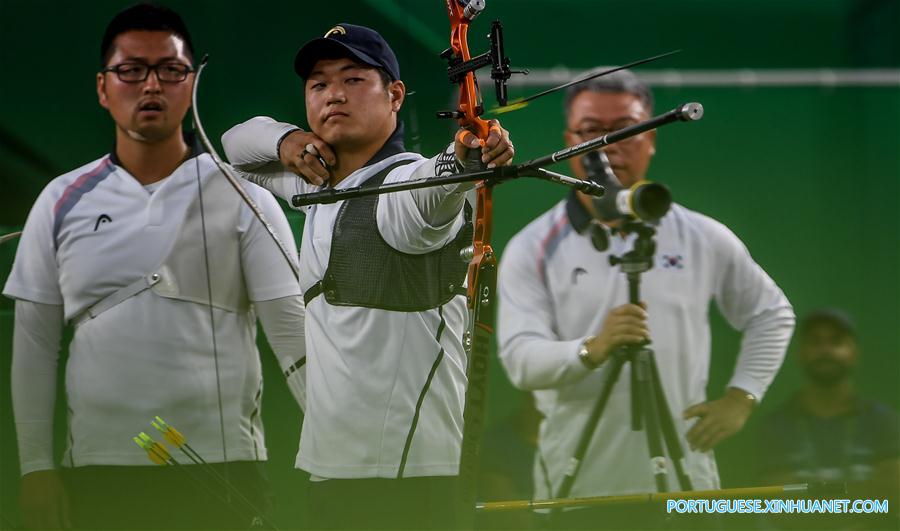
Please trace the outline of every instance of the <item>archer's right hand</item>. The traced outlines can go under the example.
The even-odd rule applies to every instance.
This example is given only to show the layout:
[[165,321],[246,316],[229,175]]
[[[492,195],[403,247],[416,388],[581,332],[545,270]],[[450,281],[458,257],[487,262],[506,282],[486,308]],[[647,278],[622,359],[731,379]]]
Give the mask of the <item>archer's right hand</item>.
[[68,496],[58,471],[54,470],[41,470],[25,474],[21,479],[21,503],[22,513],[25,524],[28,529],[72,529]]
[[311,132],[297,130],[288,134],[281,142],[278,154],[281,162],[287,170],[296,174],[311,184],[320,186],[326,183],[330,177],[329,168],[336,164],[336,157],[330,146],[323,140]]

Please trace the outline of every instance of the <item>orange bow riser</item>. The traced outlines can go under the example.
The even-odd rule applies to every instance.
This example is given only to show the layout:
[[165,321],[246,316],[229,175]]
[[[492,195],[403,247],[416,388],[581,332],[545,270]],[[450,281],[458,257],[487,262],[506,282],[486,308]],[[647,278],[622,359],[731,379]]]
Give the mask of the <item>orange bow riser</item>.
[[[450,38],[450,48],[443,54],[450,62],[450,79],[457,78],[460,87],[457,110],[453,114],[460,126],[474,134],[483,144],[490,134],[490,123],[480,118],[483,108],[474,69],[454,75],[453,69],[470,63],[472,59],[467,40],[467,34],[471,20],[484,9],[485,4],[484,0],[474,0],[467,2],[460,0],[446,0],[451,29]],[[492,228],[492,187],[481,180],[477,187],[477,197],[474,220],[473,255],[469,265],[468,276],[468,296],[470,309],[474,310],[477,298],[475,290],[479,282],[479,272],[486,261],[496,261],[490,243]]]
[[[492,198],[493,184],[489,179],[477,182],[473,241],[468,269],[468,303],[472,322],[467,337],[469,357],[467,374],[468,378],[464,411],[464,424],[460,466],[458,524],[461,529],[471,528],[474,517],[473,507],[477,493],[477,484],[480,443],[484,428],[489,352],[494,325],[497,260],[490,243],[492,228]],[[470,22],[485,6],[484,0],[446,0],[451,29],[450,46],[442,55],[449,62],[448,73],[451,82],[458,83],[460,88],[457,110],[439,114],[439,116],[456,119],[460,126],[474,134],[484,146],[493,124],[480,118],[483,108],[474,71],[483,66],[492,65],[492,75],[499,70],[498,88],[502,85],[505,99],[505,82],[508,77],[508,68],[503,57],[499,22],[495,22],[491,33],[492,51],[472,59],[466,38]],[[481,150],[473,150],[472,159],[480,162]]]

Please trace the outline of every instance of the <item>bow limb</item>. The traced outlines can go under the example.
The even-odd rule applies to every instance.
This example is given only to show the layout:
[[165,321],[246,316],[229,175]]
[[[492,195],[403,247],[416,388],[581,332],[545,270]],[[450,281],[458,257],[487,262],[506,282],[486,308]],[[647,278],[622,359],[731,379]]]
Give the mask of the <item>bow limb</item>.
[[[225,164],[210,141],[202,125],[198,110],[198,90],[200,77],[208,59],[204,56],[197,70],[192,89],[192,115],[196,134],[221,172],[244,202],[251,210],[273,240],[290,267],[295,279],[299,280],[299,267],[292,258],[286,246],[278,236],[259,207],[242,186],[238,178],[227,164]],[[203,235],[203,242],[208,294],[208,303],[212,342],[212,350],[215,367],[216,387],[223,457],[223,462],[228,463],[222,395],[222,389],[219,365],[215,316],[213,306],[212,279],[207,245],[203,193],[199,164],[199,157],[195,157],[198,197]],[[230,483],[229,471],[227,465],[224,469],[224,482]]]
[[[211,335],[211,344],[216,384],[216,392],[222,451],[222,460],[225,465],[224,471],[227,482],[229,478],[227,445],[222,396],[222,389],[219,365],[215,314],[213,306],[213,292],[206,227],[202,180],[200,173],[199,155],[194,158],[197,184],[198,202],[200,210],[203,239],[203,247],[208,299],[208,311]],[[197,92],[200,73],[205,65],[207,57],[204,57],[194,79],[194,84],[192,88],[192,109],[195,131],[221,170],[224,166],[218,158],[202,128],[197,110]],[[236,189],[241,189],[240,184],[235,181]]]
[[21,236],[22,232],[20,231],[16,231],[18,232],[7,233],[9,234],[0,235],[0,244],[1,244],[14,239],[20,236]]
[[243,187],[231,167],[227,165],[219,155],[210,141],[201,123],[198,107],[198,88],[201,75],[207,63],[208,56],[204,56],[196,72],[192,94],[192,115],[195,131],[202,143],[221,172],[260,222],[272,239],[287,262],[295,277],[299,282],[299,267],[295,262],[287,248],[259,207]]

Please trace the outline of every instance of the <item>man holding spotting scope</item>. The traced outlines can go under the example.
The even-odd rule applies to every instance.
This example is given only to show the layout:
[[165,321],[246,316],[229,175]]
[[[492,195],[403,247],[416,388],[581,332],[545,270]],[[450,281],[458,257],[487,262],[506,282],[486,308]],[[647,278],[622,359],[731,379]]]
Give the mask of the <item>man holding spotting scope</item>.
[[[792,309],[781,290],[753,260],[739,239],[721,223],[674,203],[668,209],[665,191],[646,187],[639,193],[619,193],[643,180],[655,151],[655,130],[603,148],[609,165],[595,153],[571,160],[571,169],[578,178],[595,180],[607,186],[607,197],[595,199],[575,191],[512,238],[502,257],[499,275],[500,302],[498,332],[500,358],[514,386],[534,392],[538,409],[544,414],[535,466],[535,499],[556,498],[601,387],[608,359],[619,347],[650,342],[678,437],[685,450],[685,468],[696,490],[720,487],[712,447],[740,430],[780,367],[795,323]],[[630,366],[625,365],[593,434],[567,498],[655,492],[645,433],[631,430]],[[622,71],[572,86],[565,95],[566,143],[571,146],[646,120],[652,115],[652,93],[632,72]],[[744,334],[741,349],[728,387],[712,401],[706,398],[710,353],[709,303],[714,300],[729,323]],[[643,214],[657,230],[653,267],[642,276],[642,305],[628,304],[628,286],[620,267],[610,265],[609,256],[620,256],[633,248],[636,235],[623,229],[624,220]],[[652,521],[590,508],[562,512],[552,524],[567,528],[586,526],[650,526]],[[670,471],[667,488],[674,491],[679,485]]]

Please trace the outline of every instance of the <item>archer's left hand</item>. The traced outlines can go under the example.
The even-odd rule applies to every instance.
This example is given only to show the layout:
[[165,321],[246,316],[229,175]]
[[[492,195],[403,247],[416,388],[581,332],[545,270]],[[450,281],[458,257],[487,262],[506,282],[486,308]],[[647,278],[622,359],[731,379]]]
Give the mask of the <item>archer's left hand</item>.
[[684,419],[699,418],[685,435],[692,450],[705,452],[711,450],[723,440],[735,434],[743,427],[752,411],[754,405],[752,400],[747,397],[745,392],[730,387],[722,398],[691,406],[683,412]]
[[497,120],[490,120],[490,134],[482,146],[476,136],[468,130],[461,129],[456,133],[455,150],[457,160],[466,161],[470,149],[481,149],[481,162],[489,168],[510,164],[515,153],[513,145],[510,140],[508,131],[502,128]]

